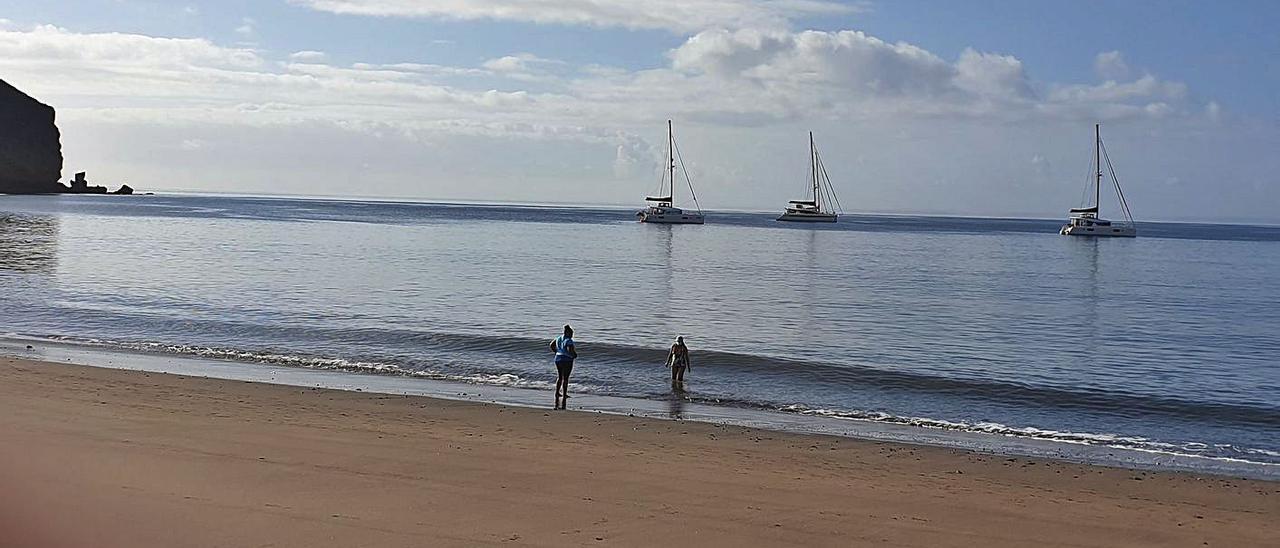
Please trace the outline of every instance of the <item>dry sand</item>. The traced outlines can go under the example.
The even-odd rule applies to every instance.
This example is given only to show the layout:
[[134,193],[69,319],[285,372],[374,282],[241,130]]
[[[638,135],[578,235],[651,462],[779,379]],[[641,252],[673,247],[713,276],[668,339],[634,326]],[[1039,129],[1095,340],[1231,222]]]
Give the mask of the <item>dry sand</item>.
[[491,545],[736,546],[1280,546],[1280,483],[1134,471],[922,447],[691,423],[196,378],[0,358],[0,546],[461,546]]

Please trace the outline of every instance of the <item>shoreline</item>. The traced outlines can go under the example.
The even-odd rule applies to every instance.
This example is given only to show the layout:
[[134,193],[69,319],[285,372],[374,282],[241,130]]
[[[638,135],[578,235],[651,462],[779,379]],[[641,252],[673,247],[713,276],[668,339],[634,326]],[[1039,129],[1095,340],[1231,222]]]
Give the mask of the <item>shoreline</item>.
[[0,455],[0,481],[9,491],[0,508],[0,528],[24,545],[333,545],[662,544],[726,546],[751,544],[841,546],[876,542],[905,546],[1142,545],[1276,545],[1280,538],[1280,483],[1171,472],[1150,472],[985,454],[971,451],[680,421],[302,387],[0,358]]
[[[995,455],[1052,459],[1070,463],[1152,471],[1176,471],[1280,482],[1280,465],[1247,460],[1140,449],[1084,441],[933,426],[934,420],[922,423],[829,416],[802,410],[780,410],[689,402],[681,399],[646,399],[575,392],[572,405],[577,410],[653,419],[747,427],[797,434],[809,434],[974,451]],[[466,380],[276,364],[155,352],[80,342],[10,335],[0,337],[0,356],[98,367],[338,390],[396,395],[407,395],[541,409],[550,405],[551,388],[471,382]]]

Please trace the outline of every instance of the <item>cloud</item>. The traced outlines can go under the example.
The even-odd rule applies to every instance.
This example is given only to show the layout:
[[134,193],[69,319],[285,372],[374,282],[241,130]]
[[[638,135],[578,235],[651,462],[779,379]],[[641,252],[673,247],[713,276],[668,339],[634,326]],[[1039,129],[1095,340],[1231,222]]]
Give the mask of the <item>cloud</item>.
[[615,135],[616,146],[614,160],[612,167],[615,179],[630,179],[639,176],[647,176],[657,171],[665,154],[645,140],[635,135],[619,130]]
[[[475,132],[497,132],[513,121],[536,125],[539,103],[560,101],[555,95],[537,96],[522,90],[502,91],[489,88],[459,88],[442,81],[491,74],[484,70],[413,64],[360,64],[342,67],[316,62],[267,63],[260,53],[249,48],[219,46],[202,39],[175,39],[116,33],[77,33],[46,25],[29,31],[0,31],[0,72],[11,82],[57,106],[60,120],[73,119],[154,124],[236,124],[258,126],[327,121],[358,131],[379,124],[393,124],[405,132],[434,128],[472,127]],[[66,86],[69,77],[74,77],[76,85]]]
[[[315,181],[331,180],[342,158],[379,157],[392,181],[419,180],[413,173],[435,169],[422,158],[449,163],[449,155],[484,149],[465,178],[495,174],[493,180],[605,181],[591,188],[593,200],[616,201],[619,194],[645,190],[662,157],[662,120],[674,118],[689,157],[706,176],[695,181],[708,198],[746,206],[751,195],[738,186],[771,174],[758,188],[773,189],[790,174],[776,170],[777,158],[760,151],[789,150],[804,131],[816,129],[834,167],[847,150],[870,156],[867,166],[846,167],[904,181],[956,181],[955,191],[910,186],[902,193],[937,195],[918,207],[951,207],[964,188],[961,173],[977,173],[994,164],[1016,173],[1008,179],[1056,189],[1049,166],[1074,165],[1054,147],[1022,145],[1100,122],[1125,119],[1155,135],[1159,128],[1188,127],[1221,117],[1217,103],[1195,104],[1186,85],[1147,74],[1133,80],[1075,83],[1035,81],[1017,56],[968,49],[949,60],[911,43],[886,41],[859,31],[708,30],[695,34],[668,52],[666,65],[642,70],[565,62],[522,52],[466,67],[402,62],[335,63],[316,52],[277,53],[198,40],[115,33],[80,33],[46,25],[27,30],[0,30],[0,76],[57,108],[69,156],[100,149],[102,164],[135,148],[138,159],[121,176],[147,165],[157,178],[171,168],[143,151],[182,150],[187,161],[207,163],[210,179],[272,181],[285,166],[264,155],[260,174],[226,166],[225,158],[270,146],[271,139],[299,139],[317,150]],[[875,202],[889,207],[916,208],[907,198]],[[429,196],[436,191],[413,188],[400,193]],[[507,174],[516,165],[542,173]],[[337,189],[366,174],[345,175]],[[982,154],[983,139],[998,153]],[[1007,162],[1007,158],[1029,158],[1033,162]]]
[[599,27],[617,27],[633,29],[660,29],[678,32],[692,32],[713,27],[741,28],[754,27],[783,28],[793,20],[815,16],[853,13],[866,9],[863,3],[844,3],[828,0],[476,0],[290,0],[290,2],[317,10],[340,14],[391,17],[407,17],[473,20],[482,19]]
[[255,31],[256,21],[249,17],[243,17],[241,21],[241,25],[235,28],[234,32],[243,36],[251,36]]
[[1122,80],[1131,77],[1131,71],[1120,51],[1111,51],[1098,54],[1095,58],[1094,65],[1094,70],[1098,77],[1105,80]]
[[[707,30],[694,35],[668,53],[669,66],[637,71],[592,65],[577,66],[525,52],[488,60],[475,67],[404,63],[357,63],[345,66],[327,63],[325,53],[307,50],[288,54],[283,62],[268,62],[265,53],[250,48],[220,46],[203,39],[180,39],[116,33],[79,33],[44,25],[28,31],[0,31],[0,70],[49,94],[76,115],[116,119],[152,119],[158,122],[241,123],[251,125],[336,121],[353,130],[382,123],[416,135],[426,132],[524,133],[541,136],[587,135],[594,141],[607,141],[614,132],[674,117],[719,126],[757,126],[804,119],[863,120],[942,117],[1003,120],[1162,118],[1181,115],[1216,116],[1219,107],[1191,106],[1185,85],[1146,75],[1133,81],[1069,84],[1031,81],[1021,60],[1011,55],[965,50],[952,62],[909,42],[891,43],[859,31]],[[75,74],[77,86],[64,85],[69,74]]]
[[1037,152],[1032,157],[1030,161],[1035,177],[1039,183],[1052,180],[1052,165],[1048,159]]
[[288,55],[291,60],[303,62],[318,62],[323,61],[327,58],[327,54],[325,52],[310,50],[301,50]]
[[866,96],[931,93],[945,87],[952,76],[953,70],[947,63],[930,52],[906,43],[891,44],[859,31],[808,31],[798,32],[745,30],[731,31],[716,29],[699,33],[670,53],[675,69],[693,73],[704,73],[724,78],[749,80],[777,85],[789,82],[803,84],[836,85],[856,95]]
[[486,61],[481,65],[486,69],[497,72],[506,73],[526,73],[541,70],[546,67],[565,65],[562,61],[542,58],[529,53],[520,53]]
[[[1162,117],[1189,111],[1186,86],[1149,75],[1127,82],[1106,81],[1100,84],[1065,84],[1031,81],[1021,60],[1011,55],[964,50],[953,63],[908,42],[890,43],[860,31],[776,31],[714,29],[700,32],[669,53],[673,69],[683,77],[678,82],[668,80],[667,85],[711,90],[705,79],[719,80],[714,108],[706,112],[759,124],[760,116],[786,118],[823,113],[830,116],[858,119],[892,116],[957,116],[996,119],[1115,119],[1139,116]],[[645,77],[655,86],[660,77],[651,72]]]
[[764,86],[821,86],[838,89],[841,94],[861,98],[894,97],[942,97],[963,92],[970,95],[1009,98],[1022,98],[1030,96],[1030,86],[1020,61],[1013,57],[965,50],[954,65],[922,48],[905,42],[889,43],[859,31],[806,31],[800,32],[715,29],[698,33],[670,53],[674,68],[691,74],[705,74],[728,79],[751,81]]
[[1127,82],[1108,81],[1097,85],[1066,85],[1056,87],[1050,94],[1050,99],[1063,102],[1086,103],[1120,103],[1132,101],[1155,100],[1168,100],[1179,101],[1187,96],[1186,84],[1163,81],[1149,74],[1133,81]]
[[959,89],[964,90],[976,96],[1009,100],[1031,99],[1033,94],[1030,82],[1023,68],[1022,62],[1013,56],[977,52],[971,49],[965,49],[954,67],[955,73],[951,82]]
[[[104,33],[84,34],[49,25],[40,25],[28,31],[0,31],[0,65],[23,67],[41,67],[45,70],[78,67],[96,71],[142,68],[160,71],[200,66],[212,69],[250,69],[260,67],[264,61],[253,49],[221,47],[205,39],[169,38],[119,33]],[[145,72],[135,76],[146,77]]]

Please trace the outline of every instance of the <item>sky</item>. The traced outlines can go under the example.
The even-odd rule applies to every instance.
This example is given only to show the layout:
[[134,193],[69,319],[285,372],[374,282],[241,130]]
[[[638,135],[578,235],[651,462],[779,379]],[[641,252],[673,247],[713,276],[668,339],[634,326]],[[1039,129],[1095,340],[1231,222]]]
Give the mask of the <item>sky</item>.
[[[240,0],[163,2],[140,0],[0,0],[0,77],[56,109],[65,159],[63,178],[84,170],[95,183],[158,190],[516,202],[636,205],[658,186],[669,118],[703,209],[777,210],[806,191],[810,130],[845,211],[1055,218],[1080,203],[1090,171],[1093,125],[1097,122],[1136,219],[1280,223],[1280,9],[1271,1],[1022,0],[952,1],[720,0]],[[1104,193],[1103,214],[1117,211],[1113,198]]]

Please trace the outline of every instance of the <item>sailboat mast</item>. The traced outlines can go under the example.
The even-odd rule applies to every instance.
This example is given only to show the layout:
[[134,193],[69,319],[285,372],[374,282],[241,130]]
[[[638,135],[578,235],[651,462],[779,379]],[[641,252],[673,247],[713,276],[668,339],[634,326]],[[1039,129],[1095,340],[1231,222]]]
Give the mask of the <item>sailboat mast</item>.
[[1102,174],[1101,166],[1100,135],[1100,124],[1095,124],[1095,209],[1095,213],[1100,219],[1100,190]]
[[674,205],[674,178],[675,164],[676,162],[674,154],[674,141],[672,125],[672,121],[668,119],[669,139],[669,177],[671,205]]
[[817,166],[816,150],[814,142],[813,134],[810,130],[809,135],[811,155],[811,180],[813,188],[813,193],[815,208],[821,210],[818,173]]

